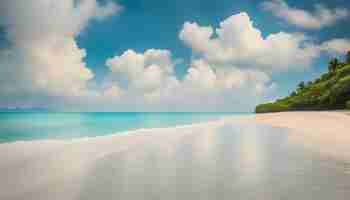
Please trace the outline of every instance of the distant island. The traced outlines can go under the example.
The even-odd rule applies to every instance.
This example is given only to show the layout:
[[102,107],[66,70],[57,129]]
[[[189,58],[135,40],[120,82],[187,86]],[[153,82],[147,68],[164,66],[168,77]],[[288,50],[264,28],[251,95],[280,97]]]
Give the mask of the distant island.
[[258,105],[255,110],[256,113],[278,112],[287,111],[316,110],[350,109],[350,51],[346,54],[346,59],[344,62],[340,62],[338,58],[333,58],[329,63],[328,68],[328,72],[324,73],[321,77],[313,81],[299,83],[297,89],[288,96],[284,98],[268,103]]

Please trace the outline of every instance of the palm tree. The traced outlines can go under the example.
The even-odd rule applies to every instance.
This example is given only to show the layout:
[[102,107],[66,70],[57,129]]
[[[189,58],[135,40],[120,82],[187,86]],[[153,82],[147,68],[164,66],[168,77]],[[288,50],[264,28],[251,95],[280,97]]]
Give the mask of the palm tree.
[[298,84],[298,89],[301,90],[305,88],[305,83],[303,81]]
[[338,59],[337,58],[333,58],[329,63],[328,68],[329,72],[335,72],[337,68],[340,63]]
[[346,64],[350,64],[350,52],[349,50],[346,56]]

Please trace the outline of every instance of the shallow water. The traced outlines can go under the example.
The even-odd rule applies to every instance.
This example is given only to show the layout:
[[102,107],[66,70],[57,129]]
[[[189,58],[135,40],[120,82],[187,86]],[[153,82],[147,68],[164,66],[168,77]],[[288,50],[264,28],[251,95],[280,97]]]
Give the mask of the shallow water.
[[112,112],[108,113],[100,112],[65,113],[55,112],[0,112],[0,143],[22,140],[53,139],[67,139],[83,137],[90,137],[114,134],[116,133],[143,128],[153,128],[170,127],[189,124],[211,120],[226,116],[240,116],[244,113],[153,113],[131,112]]
[[[4,189],[0,194],[0,199],[137,199],[153,200],[158,199],[180,199],[184,200],[201,199],[265,199],[290,199],[307,200],[311,199],[326,200],[345,200],[350,198],[350,160],[338,160],[308,149],[303,145],[289,139],[292,133],[285,129],[253,124],[249,125],[231,124],[226,123],[215,127],[211,125],[185,128],[181,129],[170,129],[154,130],[162,132],[160,136],[155,136],[150,133],[150,137],[139,135],[144,139],[134,145],[129,145],[121,149],[125,143],[122,139],[118,140],[103,138],[98,141],[94,139],[79,142],[42,145],[40,152],[8,164],[12,158],[8,158],[7,164],[0,163],[1,174],[0,187]],[[11,155],[11,148],[16,149],[30,143],[0,145],[0,151],[8,151]],[[2,153],[0,159],[4,160],[6,154]],[[140,137],[133,137],[134,141]],[[14,158],[20,154],[13,154]]]

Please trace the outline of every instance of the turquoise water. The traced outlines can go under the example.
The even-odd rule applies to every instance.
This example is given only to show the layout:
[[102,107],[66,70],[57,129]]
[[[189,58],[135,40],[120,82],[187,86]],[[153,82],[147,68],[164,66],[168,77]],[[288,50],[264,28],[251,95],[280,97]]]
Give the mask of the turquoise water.
[[22,140],[53,139],[66,139],[84,137],[89,137],[105,135],[143,128],[151,128],[172,127],[172,126],[189,124],[216,119],[225,116],[232,116],[241,115],[243,114],[231,113],[64,113],[42,112],[2,112],[0,115],[0,143]]

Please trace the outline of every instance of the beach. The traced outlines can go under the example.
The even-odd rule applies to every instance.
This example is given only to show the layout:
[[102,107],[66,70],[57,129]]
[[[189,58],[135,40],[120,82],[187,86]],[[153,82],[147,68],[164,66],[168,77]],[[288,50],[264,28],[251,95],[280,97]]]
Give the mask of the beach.
[[260,114],[239,119],[241,120],[237,120],[243,123],[257,123],[266,124],[276,127],[288,128],[298,133],[290,135],[291,140],[296,140],[316,150],[338,158],[341,159],[350,159],[350,112],[344,111],[324,111],[320,112],[314,111],[316,112],[288,112],[276,113]]
[[[256,198],[262,195],[269,199],[287,198],[287,189],[298,192],[293,198],[303,199],[306,195],[321,199],[343,199],[350,194],[349,170],[350,156],[350,116],[341,112],[289,112],[241,116],[236,118],[225,117],[214,121],[170,128],[141,129],[113,135],[65,140],[46,140],[22,141],[0,144],[0,199],[113,199],[117,198],[126,199],[191,199],[195,198],[208,199],[219,197],[223,199],[231,199],[232,195],[239,194],[241,199]],[[281,175],[286,180],[280,180]],[[308,191],[303,190],[307,187]]]

